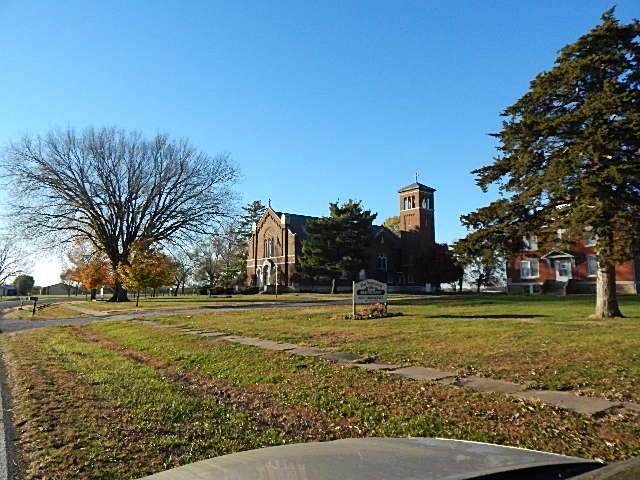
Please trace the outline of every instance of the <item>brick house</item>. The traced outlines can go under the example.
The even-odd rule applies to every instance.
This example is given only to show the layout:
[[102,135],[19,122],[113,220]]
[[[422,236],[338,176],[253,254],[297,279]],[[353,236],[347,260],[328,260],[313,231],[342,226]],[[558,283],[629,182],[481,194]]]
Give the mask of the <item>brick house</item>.
[[[584,238],[571,243],[570,249],[560,249],[554,241],[548,245],[541,245],[535,235],[529,235],[522,239],[526,248],[507,263],[507,287],[509,293],[594,293],[596,289],[597,261],[596,250],[596,238],[586,231]],[[618,292],[636,294],[640,292],[640,256],[636,256],[632,259],[616,265],[616,280]],[[563,237],[564,231],[559,229],[557,237]]]
[[[417,182],[399,190],[400,228],[399,235],[384,226],[374,225],[371,244],[367,247],[369,262],[367,268],[359,273],[361,278],[374,278],[392,285],[424,290],[425,286],[417,262],[423,252],[435,244],[434,211],[434,189]],[[302,241],[307,238],[305,227],[306,222],[314,217],[304,215],[280,212],[268,207],[261,219],[253,227],[253,233],[248,246],[247,273],[248,284],[263,287],[275,286],[277,269],[278,284],[293,290],[303,288],[311,282],[300,273],[300,257],[302,249]]]

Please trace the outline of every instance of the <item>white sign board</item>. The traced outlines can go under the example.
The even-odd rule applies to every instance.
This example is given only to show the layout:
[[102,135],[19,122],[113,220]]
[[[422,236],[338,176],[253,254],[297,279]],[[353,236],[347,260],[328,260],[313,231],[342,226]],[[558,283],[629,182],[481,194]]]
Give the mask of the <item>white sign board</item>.
[[373,304],[380,303],[387,304],[387,284],[371,279],[366,279],[359,282],[354,282],[353,291],[353,296],[354,304]]

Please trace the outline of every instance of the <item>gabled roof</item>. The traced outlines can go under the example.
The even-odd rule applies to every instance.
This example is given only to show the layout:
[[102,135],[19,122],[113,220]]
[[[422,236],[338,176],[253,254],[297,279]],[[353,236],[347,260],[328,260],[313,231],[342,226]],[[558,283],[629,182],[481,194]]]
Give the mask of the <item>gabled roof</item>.
[[[307,235],[304,227],[307,221],[312,220],[318,219],[319,217],[310,216],[298,214],[283,212],[286,217],[286,223],[289,229],[297,236],[302,239],[306,239]],[[280,218],[283,213],[279,213]]]
[[[275,211],[269,206],[258,223],[259,225],[266,216],[271,212],[280,219],[282,219],[282,215],[285,215],[286,225],[290,231],[301,239],[306,239],[308,236],[305,230],[306,221],[318,219],[320,217],[297,214],[285,212]],[[384,232],[389,234],[394,237],[398,237],[399,236],[386,227],[379,225],[372,225],[372,234],[375,236]]]
[[420,190],[429,192],[433,192],[437,191],[433,188],[418,182],[415,182],[402,188],[398,190],[398,193],[401,193],[412,190]]
[[546,254],[541,257],[542,259],[555,258],[574,258],[574,256],[568,253],[562,251],[556,250],[552,250]]
[[372,225],[372,232],[374,237],[385,233],[392,237],[396,239],[400,238],[399,234],[398,234],[390,229],[382,225]]

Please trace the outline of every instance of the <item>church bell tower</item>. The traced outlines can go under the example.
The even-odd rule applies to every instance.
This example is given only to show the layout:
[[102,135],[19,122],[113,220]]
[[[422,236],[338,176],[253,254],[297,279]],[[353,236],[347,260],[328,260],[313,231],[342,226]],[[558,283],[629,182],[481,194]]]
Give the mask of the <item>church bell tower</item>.
[[405,284],[420,284],[424,282],[419,264],[426,251],[433,247],[435,242],[434,207],[434,194],[436,190],[416,181],[416,182],[399,190],[400,210],[400,232],[402,248],[402,266]]

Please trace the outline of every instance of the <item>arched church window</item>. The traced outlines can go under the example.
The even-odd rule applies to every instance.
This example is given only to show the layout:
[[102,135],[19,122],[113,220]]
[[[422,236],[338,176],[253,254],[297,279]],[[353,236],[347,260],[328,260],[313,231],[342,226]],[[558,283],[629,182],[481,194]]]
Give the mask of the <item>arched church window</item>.
[[377,265],[378,269],[386,272],[387,270],[387,257],[383,255],[379,255],[377,261]]
[[412,196],[411,199],[411,208],[415,208],[415,196]]
[[272,238],[266,238],[264,241],[264,257],[270,257],[274,256],[274,239]]

